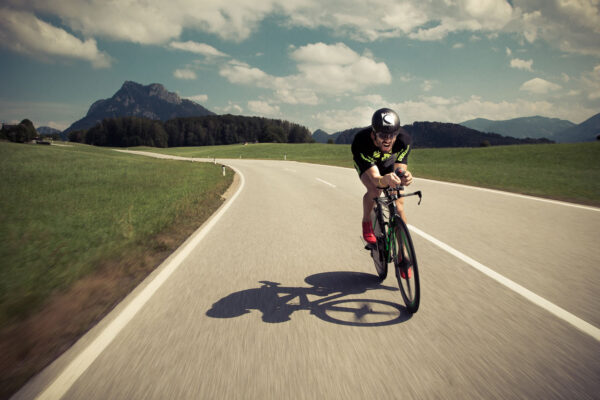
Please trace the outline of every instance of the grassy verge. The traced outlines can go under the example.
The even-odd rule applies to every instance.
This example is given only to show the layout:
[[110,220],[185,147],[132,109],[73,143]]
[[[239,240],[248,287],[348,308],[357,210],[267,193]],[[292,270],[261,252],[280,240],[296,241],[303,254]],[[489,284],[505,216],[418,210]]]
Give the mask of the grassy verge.
[[211,215],[222,202],[221,196],[231,183],[233,173],[223,177],[219,165],[167,161],[119,153],[112,150],[76,145],[69,147],[25,145],[0,142],[0,166],[2,173],[0,196],[0,342],[0,397],[5,397],[72,343],[75,339],[108,311]]
[[[481,148],[419,149],[412,150],[409,160],[409,168],[418,177],[454,182],[579,203],[600,206],[600,142],[587,143],[539,145],[500,146]],[[239,145],[189,148],[153,149],[148,150],[189,157],[245,158],[252,159],[284,159],[291,160],[349,167],[353,167],[349,145],[315,144],[281,144]]]

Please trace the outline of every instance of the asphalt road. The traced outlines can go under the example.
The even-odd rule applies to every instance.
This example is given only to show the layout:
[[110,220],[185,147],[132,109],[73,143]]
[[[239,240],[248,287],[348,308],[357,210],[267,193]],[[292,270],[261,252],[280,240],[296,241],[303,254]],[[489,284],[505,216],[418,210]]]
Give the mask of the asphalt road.
[[[289,162],[231,160],[223,161],[240,171],[239,191],[229,196],[228,206],[169,259],[104,320],[57,361],[29,383],[15,398],[116,399],[340,399],[600,399],[600,251],[596,242],[600,236],[600,209],[572,206],[415,178],[411,189],[422,190],[425,198],[419,207],[414,197],[406,200],[409,224],[420,232],[413,235],[421,272],[421,307],[413,317],[405,312],[393,272],[382,284],[376,280],[374,266],[360,239],[361,199],[364,192],[354,170]],[[515,292],[524,289],[534,298]]]

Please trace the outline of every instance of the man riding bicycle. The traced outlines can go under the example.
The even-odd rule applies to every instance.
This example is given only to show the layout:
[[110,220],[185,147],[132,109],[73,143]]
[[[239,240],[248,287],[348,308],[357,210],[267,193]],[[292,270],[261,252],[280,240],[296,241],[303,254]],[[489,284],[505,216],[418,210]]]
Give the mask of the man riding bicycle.
[[[380,196],[384,187],[401,185],[407,186],[412,183],[412,175],[407,169],[407,160],[412,140],[410,136],[400,125],[400,120],[396,112],[388,108],[383,108],[378,110],[373,114],[371,127],[362,130],[356,134],[351,147],[355,166],[361,181],[368,190],[363,197],[363,217],[362,221],[363,237],[368,244],[375,244],[376,240],[371,219],[371,212],[374,206],[374,199]],[[403,221],[406,222],[402,197],[396,203],[398,211]],[[405,172],[401,178],[393,172],[399,168]]]

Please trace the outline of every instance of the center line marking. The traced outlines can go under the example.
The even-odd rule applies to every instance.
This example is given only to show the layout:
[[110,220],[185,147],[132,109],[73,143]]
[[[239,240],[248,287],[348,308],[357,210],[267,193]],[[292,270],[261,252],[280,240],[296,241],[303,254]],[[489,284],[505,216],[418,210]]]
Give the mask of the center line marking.
[[409,229],[420,236],[463,261],[474,268],[532,302],[572,325],[581,331],[600,341],[600,329],[572,314],[547,300],[522,286],[498,273],[430,235],[411,225],[408,225]]
[[320,182],[330,186],[334,188],[336,187],[335,185],[328,182],[319,178],[316,178],[316,180]]

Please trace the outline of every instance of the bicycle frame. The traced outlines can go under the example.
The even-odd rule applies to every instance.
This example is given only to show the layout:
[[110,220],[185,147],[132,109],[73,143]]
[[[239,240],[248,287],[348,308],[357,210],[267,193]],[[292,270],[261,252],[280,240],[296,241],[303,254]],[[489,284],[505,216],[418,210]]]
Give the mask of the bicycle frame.
[[[395,249],[396,242],[395,237],[395,232],[393,228],[395,225],[395,218],[401,218],[397,212],[396,201],[400,198],[411,196],[418,196],[419,200],[418,204],[420,205],[422,199],[422,195],[421,191],[418,191],[410,193],[402,193],[405,187],[401,186],[398,186],[394,188],[389,187],[383,189],[384,197],[379,197],[374,199],[376,203],[376,216],[384,236],[385,252],[385,258],[387,263],[391,262],[392,257],[397,249]],[[384,213],[384,207],[389,212],[388,217],[386,221]]]

